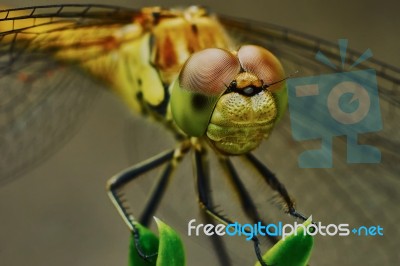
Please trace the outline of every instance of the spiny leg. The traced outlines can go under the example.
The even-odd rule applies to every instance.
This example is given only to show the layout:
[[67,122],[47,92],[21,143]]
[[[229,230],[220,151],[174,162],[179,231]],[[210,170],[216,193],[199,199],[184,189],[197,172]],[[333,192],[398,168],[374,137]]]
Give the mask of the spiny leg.
[[167,164],[163,171],[159,180],[157,181],[162,182],[156,185],[156,188],[151,197],[149,202],[150,204],[145,209],[142,219],[147,220],[146,216],[150,216],[155,210],[165,190],[162,186],[166,183],[176,166],[183,156],[189,149],[183,142],[181,146],[173,150],[163,152],[151,158],[129,168],[119,173],[108,180],[106,189],[111,200],[118,212],[133,234],[136,249],[140,257],[146,260],[157,255],[157,253],[151,254],[146,254],[144,253],[140,244],[140,234],[135,224],[136,222],[133,216],[129,213],[128,208],[123,202],[122,195],[117,192],[124,187],[128,183],[147,172],[160,166],[165,163]]
[[[232,185],[238,196],[243,210],[246,214],[255,224],[260,222],[264,225],[266,225],[265,221],[262,220],[260,216],[252,198],[250,194],[246,189],[230,159],[225,156],[219,156],[219,162],[226,173]],[[277,236],[272,236],[268,234],[267,235],[271,242],[275,244],[278,240]]]
[[278,192],[285,202],[287,207],[287,211],[292,217],[299,218],[304,221],[307,219],[304,215],[296,211],[293,200],[290,197],[285,187],[271,171],[251,153],[244,155],[243,157],[257,170],[267,183],[273,190]]
[[[221,215],[213,208],[208,188],[208,177],[207,172],[204,168],[205,161],[204,156],[204,152],[200,149],[195,149],[194,156],[194,161],[196,169],[195,174],[198,192],[199,202],[200,206],[204,209],[206,214],[223,224],[227,225],[232,223],[232,221],[225,217]],[[257,237],[253,236],[251,240],[253,241],[256,254],[257,258],[262,266],[267,266],[262,259],[261,253],[259,247],[259,241]]]
[[176,167],[176,164],[173,164],[174,160],[171,160],[165,167],[162,173],[159,178],[156,182],[155,188],[153,190],[144,210],[140,216],[139,221],[139,223],[146,227],[148,227],[154,213],[158,207],[159,204],[166,190],[169,181],[173,171]]
[[[248,217],[255,223],[257,223],[261,221],[263,225],[267,225],[260,217],[253,201],[250,195],[244,186],[238,175],[236,170],[232,164],[228,157],[220,156],[219,161],[223,168],[227,173],[233,186],[239,197],[240,203],[241,201],[242,208]],[[261,265],[266,265],[262,258],[260,248],[260,243],[256,236],[253,240],[254,248],[257,258]],[[274,243],[278,241],[277,237],[269,235],[266,236]]]
[[167,162],[171,161],[174,155],[174,150],[170,150],[159,154],[143,162],[126,169],[112,177],[107,181],[107,185],[106,187],[109,197],[129,228],[133,231],[135,230],[132,221],[133,217],[131,215],[126,209],[117,191],[128,183],[133,180],[145,173]]
[[[201,178],[202,185],[198,192],[200,198],[205,199],[204,200],[208,206],[212,206],[212,198],[209,193],[210,189],[209,178],[209,168],[206,156],[206,152],[203,148],[201,151],[196,151],[194,160],[195,160],[196,180],[198,184],[200,182],[198,178]],[[225,266],[231,264],[227,250],[221,238],[217,237],[216,235],[212,235],[211,238],[214,249],[218,251],[218,256],[219,264]],[[205,223],[215,224],[215,220],[208,213],[202,212],[202,217]],[[203,201],[200,199],[200,203]],[[197,186],[199,189],[199,185]]]

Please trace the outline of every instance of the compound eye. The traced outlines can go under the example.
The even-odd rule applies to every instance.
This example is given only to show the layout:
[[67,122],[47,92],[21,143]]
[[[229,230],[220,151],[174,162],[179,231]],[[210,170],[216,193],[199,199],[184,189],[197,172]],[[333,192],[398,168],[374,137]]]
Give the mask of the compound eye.
[[[282,66],[278,59],[270,52],[264,48],[259,46],[253,45],[245,45],[240,48],[238,52],[238,57],[241,65],[243,69],[247,72],[253,73],[267,85],[278,81],[284,79],[284,71]],[[284,83],[279,83],[272,86],[268,89],[272,92],[280,91],[279,90],[284,87]]]
[[225,50],[214,48],[210,48],[193,54],[186,62],[183,67],[178,78],[172,86],[170,105],[173,119],[178,127],[189,136],[198,137],[204,135],[207,129],[212,113],[219,98],[226,90],[228,86],[240,71],[240,64],[238,59],[231,53]]
[[225,50],[213,48],[203,50],[192,55],[187,61],[183,67],[180,74],[179,79],[180,86],[184,89],[191,92],[202,94],[209,96],[214,96],[221,95],[226,90],[226,86],[230,84],[230,83],[240,71],[240,65],[238,59],[231,53]]

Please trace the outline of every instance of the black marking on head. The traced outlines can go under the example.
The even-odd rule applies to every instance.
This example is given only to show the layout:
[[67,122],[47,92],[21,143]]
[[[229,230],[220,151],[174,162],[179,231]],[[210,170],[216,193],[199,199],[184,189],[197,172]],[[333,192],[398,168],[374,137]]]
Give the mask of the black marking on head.
[[264,89],[261,87],[249,86],[242,89],[238,90],[235,91],[245,96],[251,97],[261,92]]
[[227,90],[226,90],[224,94],[229,94],[227,93],[235,92],[245,96],[251,97],[259,93],[264,90],[264,87],[249,86],[242,88],[237,88],[237,85],[235,80],[231,82],[231,83]]

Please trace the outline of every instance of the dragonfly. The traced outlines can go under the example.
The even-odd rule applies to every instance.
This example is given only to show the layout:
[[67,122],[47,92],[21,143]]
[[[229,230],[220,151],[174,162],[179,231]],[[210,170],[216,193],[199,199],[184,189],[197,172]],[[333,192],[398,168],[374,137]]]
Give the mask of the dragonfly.
[[[253,220],[263,219],[257,200],[264,205],[270,196],[245,188],[241,180],[240,162],[221,153],[233,153],[199,137],[209,125],[201,122],[202,116],[201,111],[210,112],[211,108],[200,105],[199,112],[192,111],[196,104],[186,106],[186,112],[176,103],[177,109],[170,112],[183,116],[174,124],[169,118],[168,101],[194,102],[192,92],[181,90],[181,85],[175,85],[178,96],[168,93],[180,70],[180,77],[189,75],[191,63],[196,64],[195,57],[189,57],[195,50],[216,52],[215,57],[221,56],[224,62],[238,58],[241,63],[233,68],[236,75],[246,62],[244,50],[253,48],[261,54],[267,53],[262,47],[266,48],[281,61],[286,73],[293,73],[300,69],[303,75],[314,75],[330,70],[313,59],[317,50],[325,51],[336,62],[341,62],[336,44],[273,25],[254,22],[220,15],[217,22],[202,9],[194,8],[184,11],[153,8],[139,10],[99,5],[61,5],[54,6],[25,8],[2,12],[1,63],[2,111],[1,124],[2,132],[1,153],[6,155],[1,172],[2,181],[7,182],[51,153],[61,145],[75,123],[76,116],[84,110],[95,96],[99,86],[112,87],[119,93],[130,108],[163,124],[166,129],[171,131],[180,144],[178,148],[162,153],[150,160],[124,171],[109,182],[109,193],[130,230],[135,231],[131,218],[114,187],[125,183],[124,177],[136,178],[135,172],[142,172],[167,162],[151,200],[140,220],[146,225],[160,200],[173,169],[184,154],[192,150],[195,164],[199,199],[206,211],[219,221],[227,222],[227,218],[214,209],[209,193],[210,187],[205,159],[217,148],[217,161],[230,179],[240,200],[234,208],[242,204],[244,210],[250,210]],[[340,222],[337,211],[343,212],[346,220],[353,224],[368,223],[382,223],[386,230],[395,230],[396,213],[395,208],[398,197],[395,192],[399,185],[396,177],[398,156],[393,148],[399,146],[395,129],[390,128],[368,137],[366,141],[380,147],[384,161],[378,165],[349,166],[337,161],[338,169],[307,171],[298,169],[302,180],[289,180],[287,186],[289,190],[312,184],[322,191],[302,201],[313,210],[313,214],[326,221]],[[179,42],[179,35],[160,44],[158,37],[165,33],[167,28],[154,33],[160,23],[179,18],[183,20],[210,19],[216,23],[212,30],[213,41],[189,48],[188,36],[195,36],[199,28],[192,26],[188,29],[190,33],[183,41],[186,46],[174,54],[174,41]],[[398,87],[400,70],[377,60],[370,60],[359,67],[376,69],[380,88],[380,102],[384,124],[392,124],[398,111]],[[277,186],[284,203],[278,204],[295,217],[306,218],[295,210],[292,200],[263,161],[252,155],[246,155],[244,160],[263,176]],[[291,138],[287,118],[282,118],[283,126],[277,125],[278,136],[272,134],[268,141],[276,145],[271,151],[279,158],[294,157],[297,152],[287,140]],[[394,246],[394,239],[375,240],[382,248],[377,251],[376,261],[395,261],[397,257],[389,252]],[[252,85],[248,97],[253,96],[254,87],[270,87],[271,91],[283,84],[284,75],[272,79],[264,78],[262,85]],[[362,244],[368,247],[372,243],[355,239],[350,240],[351,253],[363,252]],[[232,73],[228,75],[231,80],[224,81],[224,90],[236,90],[238,86],[231,83]],[[323,206],[316,207],[324,193],[332,195]],[[348,51],[351,64],[361,55],[357,52]],[[233,54],[227,50],[207,50],[216,46],[220,48],[235,47]],[[270,164],[285,168],[285,163],[277,160]],[[198,64],[195,69],[213,60],[213,56]],[[172,58],[176,61],[169,70],[167,62]],[[193,123],[186,122],[186,114],[192,115]],[[132,85],[129,91],[123,91],[125,83]],[[225,37],[224,29],[236,38]],[[266,149],[257,149],[257,156],[265,156],[259,153]],[[214,106],[215,100],[206,99],[208,103]],[[260,183],[255,183],[253,189],[261,187]],[[332,241],[341,246],[340,239]],[[146,90],[150,87],[159,89],[154,91]],[[47,132],[38,136],[34,132]],[[356,254],[357,263],[362,258]],[[123,71],[129,71],[135,75],[127,74]],[[346,180],[342,180],[344,176],[351,176]],[[277,170],[269,166],[272,172]],[[251,44],[242,46],[238,43]],[[201,133],[197,133],[199,125]]]

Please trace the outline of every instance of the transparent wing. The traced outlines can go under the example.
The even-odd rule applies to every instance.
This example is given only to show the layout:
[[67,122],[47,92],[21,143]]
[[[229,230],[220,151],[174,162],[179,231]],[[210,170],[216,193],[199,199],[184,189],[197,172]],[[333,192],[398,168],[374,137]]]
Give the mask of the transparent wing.
[[[112,7],[107,7],[99,5],[54,5],[13,9],[0,11],[0,152],[2,159],[0,163],[0,183],[9,181],[48,156],[62,146],[77,128],[82,116],[102,86],[77,67],[75,62],[63,63],[57,61],[50,55],[62,52],[66,48],[83,46],[82,41],[73,39],[68,43],[57,43],[57,39],[47,39],[42,36],[87,28],[93,28],[93,34],[86,39],[86,47],[92,43],[99,42],[110,36],[110,32],[131,21],[136,11]],[[101,26],[103,31],[95,30]]]
[[[375,146],[381,151],[382,161],[377,164],[347,164],[346,159],[346,137],[336,137],[333,141],[333,167],[324,169],[306,169],[297,167],[297,159],[300,153],[314,147],[308,142],[297,142],[293,140],[289,115],[275,131],[273,135],[257,153],[263,160],[280,178],[297,201],[299,210],[326,224],[333,223],[348,223],[352,227],[381,225],[384,229],[385,237],[361,237],[352,235],[348,237],[318,237],[312,259],[311,265],[354,265],[395,264],[399,258],[395,246],[400,233],[397,223],[400,219],[398,203],[400,202],[399,156],[400,140],[398,132],[400,128],[398,121],[400,98],[400,69],[371,58],[359,64],[357,70],[375,68],[378,82],[380,107],[383,124],[383,129],[377,133],[359,134],[359,142]],[[271,50],[283,63],[288,75],[297,71],[299,76],[312,76],[336,72],[315,59],[316,52],[320,51],[328,57],[334,65],[340,66],[342,63],[338,44],[330,42],[275,25],[255,23],[250,21],[221,16],[220,20],[231,34],[237,37],[240,43],[249,43],[261,45]],[[362,54],[348,49],[344,69],[349,69]]]

